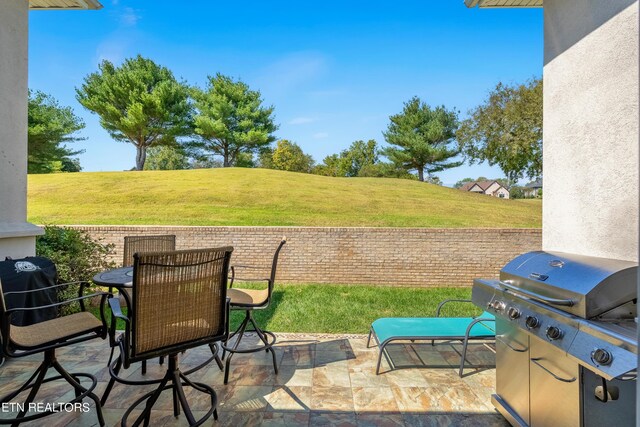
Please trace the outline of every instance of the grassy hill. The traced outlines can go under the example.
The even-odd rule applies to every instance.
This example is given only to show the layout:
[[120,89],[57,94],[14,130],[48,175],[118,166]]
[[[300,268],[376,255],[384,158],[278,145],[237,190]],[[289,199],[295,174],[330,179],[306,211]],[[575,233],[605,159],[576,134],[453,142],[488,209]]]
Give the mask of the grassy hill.
[[541,206],[516,200],[505,200],[408,180],[369,178],[336,178],[261,169],[230,168],[175,171],[81,173],[30,175],[28,179],[28,221],[39,224],[93,224],[216,225],[431,227],[541,227]]

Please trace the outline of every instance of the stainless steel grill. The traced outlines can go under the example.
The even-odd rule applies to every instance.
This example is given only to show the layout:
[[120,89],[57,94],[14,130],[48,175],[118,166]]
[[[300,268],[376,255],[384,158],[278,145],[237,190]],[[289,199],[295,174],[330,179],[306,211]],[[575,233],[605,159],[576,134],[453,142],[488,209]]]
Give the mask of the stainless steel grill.
[[637,369],[637,264],[624,261],[539,251],[521,255],[510,262],[502,269],[499,280],[474,280],[473,299],[476,304],[496,314],[496,393],[493,397],[494,406],[514,425],[550,426],[618,425],[632,425],[635,421],[635,380]]

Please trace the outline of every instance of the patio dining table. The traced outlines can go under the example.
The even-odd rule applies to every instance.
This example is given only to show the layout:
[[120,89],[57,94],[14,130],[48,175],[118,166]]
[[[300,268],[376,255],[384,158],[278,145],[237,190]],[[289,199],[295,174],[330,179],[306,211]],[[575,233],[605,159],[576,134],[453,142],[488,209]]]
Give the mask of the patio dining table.
[[[125,303],[128,310],[132,307],[132,302],[130,297],[133,284],[133,266],[126,266],[128,267],[123,267],[104,271],[97,274],[93,277],[93,281],[96,285],[108,287],[111,294],[113,287],[117,289],[120,295],[124,297]],[[110,333],[110,342],[113,347],[114,344],[114,334]],[[112,313],[111,321],[115,323],[115,317]]]
[[133,276],[133,266],[128,266],[104,271],[97,274],[93,277],[93,282],[98,285],[117,289],[120,291],[132,288]]
[[[114,287],[124,299],[125,304],[129,314],[132,306],[131,298],[133,285],[133,266],[127,266],[108,270],[98,273],[93,277],[93,281],[96,285],[108,287],[110,294]],[[115,345],[115,335],[110,328],[110,333],[109,340],[112,347]],[[116,321],[115,317],[112,312],[111,319],[112,323]],[[143,364],[143,373],[146,373],[146,366]]]

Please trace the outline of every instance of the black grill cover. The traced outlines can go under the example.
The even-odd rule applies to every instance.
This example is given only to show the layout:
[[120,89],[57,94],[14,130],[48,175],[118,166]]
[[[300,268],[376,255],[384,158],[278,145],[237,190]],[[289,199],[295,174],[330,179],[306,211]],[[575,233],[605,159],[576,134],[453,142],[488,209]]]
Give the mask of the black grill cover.
[[[39,289],[57,285],[57,271],[54,263],[46,257],[28,257],[20,259],[0,261],[0,280],[3,292],[21,291]],[[5,302],[8,309],[42,306],[58,302],[57,294],[55,289],[21,294],[5,295]],[[11,324],[19,326],[27,326],[57,317],[57,311],[55,307],[49,309],[15,312],[12,317]]]

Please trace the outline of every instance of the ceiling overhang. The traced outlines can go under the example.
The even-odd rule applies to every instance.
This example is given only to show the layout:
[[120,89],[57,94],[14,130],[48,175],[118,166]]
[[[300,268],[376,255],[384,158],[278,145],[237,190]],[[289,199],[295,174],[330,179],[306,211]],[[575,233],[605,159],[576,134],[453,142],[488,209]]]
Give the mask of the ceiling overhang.
[[34,10],[93,10],[100,9],[104,6],[98,1],[96,0],[29,0],[29,9]]
[[467,7],[471,8],[475,7],[488,8],[520,8],[543,7],[543,0],[464,0]]

